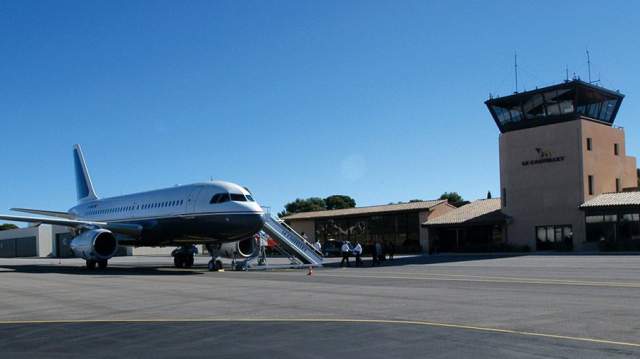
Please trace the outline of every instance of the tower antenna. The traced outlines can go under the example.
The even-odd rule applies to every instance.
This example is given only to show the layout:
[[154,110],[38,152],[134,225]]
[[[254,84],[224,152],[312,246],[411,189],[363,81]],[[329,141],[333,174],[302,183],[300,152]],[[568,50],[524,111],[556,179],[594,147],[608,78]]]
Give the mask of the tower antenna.
[[515,83],[515,91],[517,94],[518,90],[518,72],[517,55],[517,51],[514,51],[514,65]]
[[569,82],[569,72],[568,65],[566,65],[565,70],[565,82]]
[[588,79],[589,83],[592,83],[591,78],[591,69],[590,54],[588,49],[586,49],[587,62],[588,66]]

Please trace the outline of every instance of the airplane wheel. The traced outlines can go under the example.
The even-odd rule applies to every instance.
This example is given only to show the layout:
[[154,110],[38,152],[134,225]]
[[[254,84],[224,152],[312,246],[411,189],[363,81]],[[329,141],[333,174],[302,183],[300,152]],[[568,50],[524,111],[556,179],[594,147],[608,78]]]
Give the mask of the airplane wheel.
[[184,264],[183,260],[181,255],[175,255],[174,258],[174,263],[175,267],[180,268],[182,268]]
[[98,267],[101,269],[106,269],[108,265],[108,261],[106,260],[100,260],[102,261],[98,261]]
[[96,261],[90,260],[86,260],[86,265],[87,269],[92,270],[94,270],[96,267]]
[[193,255],[189,255],[188,257],[187,255],[184,261],[184,266],[187,268],[191,268],[193,266],[194,262],[194,257]]

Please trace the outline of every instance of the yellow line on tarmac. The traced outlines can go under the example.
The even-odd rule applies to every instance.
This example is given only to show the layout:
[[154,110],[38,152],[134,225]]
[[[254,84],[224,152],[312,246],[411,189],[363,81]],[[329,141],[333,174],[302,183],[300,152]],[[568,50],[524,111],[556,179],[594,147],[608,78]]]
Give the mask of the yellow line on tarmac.
[[523,278],[507,278],[472,276],[464,277],[446,278],[436,274],[432,275],[420,276],[377,275],[357,274],[332,274],[324,272],[317,272],[316,276],[327,277],[352,278],[396,279],[415,280],[450,281],[475,282],[498,283],[531,284],[554,285],[577,286],[604,287],[619,288],[640,288],[640,283],[591,282],[587,281],[569,281]]
[[[448,277],[473,278],[504,280],[514,280],[518,281],[521,280],[536,281],[555,282],[563,284],[564,283],[586,283],[596,285],[618,285],[630,287],[640,287],[640,282],[612,282],[590,281],[567,279],[558,279],[526,277],[516,277],[494,276],[485,276],[461,274],[451,274],[432,272],[424,272],[420,273],[414,272],[403,272],[400,274],[417,275],[438,276]],[[397,272],[375,272],[381,274],[386,274],[397,275]]]
[[215,323],[223,322],[262,323],[268,322],[277,323],[360,323],[379,324],[412,325],[472,330],[477,331],[494,333],[536,337],[593,343],[640,348],[640,343],[627,342],[604,339],[580,337],[563,335],[532,332],[509,329],[503,329],[462,324],[443,323],[437,322],[413,320],[356,319],[307,318],[294,318],[290,319],[282,318],[210,318],[177,319],[163,318],[165,319],[103,319],[71,320],[8,320],[0,321],[0,325],[17,324],[88,324],[111,323]]

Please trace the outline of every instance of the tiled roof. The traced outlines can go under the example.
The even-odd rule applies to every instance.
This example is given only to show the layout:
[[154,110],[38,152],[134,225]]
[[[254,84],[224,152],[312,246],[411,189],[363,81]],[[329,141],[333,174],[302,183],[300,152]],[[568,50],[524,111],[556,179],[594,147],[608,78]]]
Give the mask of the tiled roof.
[[440,216],[433,218],[431,218],[426,222],[422,224],[427,226],[432,225],[472,224],[491,223],[501,222],[505,220],[506,216],[500,211],[501,207],[500,198],[493,198],[491,199],[484,199],[475,201],[455,209]]
[[604,193],[597,196],[583,203],[579,208],[606,207],[619,206],[623,206],[640,205],[640,192],[636,191],[634,192]]
[[405,211],[418,210],[428,210],[435,206],[446,202],[446,200],[427,200],[429,201],[412,202],[408,203],[360,207],[345,209],[305,212],[297,213],[281,218],[287,220],[313,219],[322,218],[347,216],[373,214],[380,213]]

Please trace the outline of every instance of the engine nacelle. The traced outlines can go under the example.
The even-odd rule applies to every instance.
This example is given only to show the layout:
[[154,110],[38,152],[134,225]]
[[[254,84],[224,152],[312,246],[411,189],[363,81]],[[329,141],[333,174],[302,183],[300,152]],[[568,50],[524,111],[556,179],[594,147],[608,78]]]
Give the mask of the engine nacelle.
[[70,247],[76,256],[88,260],[93,260],[97,261],[102,260],[107,260],[115,255],[117,248],[117,241],[113,233],[105,229],[95,229],[84,232],[73,239],[70,243]]
[[251,256],[257,249],[256,239],[253,237],[251,237],[246,239],[234,242],[230,242],[222,244],[220,251],[220,255],[224,257],[231,258],[246,258]]

